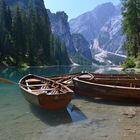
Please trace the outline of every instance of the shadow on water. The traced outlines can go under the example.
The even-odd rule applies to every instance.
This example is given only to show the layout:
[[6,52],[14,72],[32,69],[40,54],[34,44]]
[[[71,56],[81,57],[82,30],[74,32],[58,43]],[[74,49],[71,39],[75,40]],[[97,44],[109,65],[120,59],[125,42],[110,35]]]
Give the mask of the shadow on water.
[[78,108],[74,105],[70,104],[69,105],[67,108],[67,110],[71,117],[73,122],[75,122],[87,119],[86,115]]
[[110,105],[123,106],[140,106],[140,102],[136,101],[128,100],[118,100],[104,99],[91,97],[77,96],[75,98],[88,101],[88,102],[92,102],[100,104]]
[[33,114],[37,117],[42,121],[48,125],[52,126],[56,126],[58,125],[70,123],[83,120],[86,119],[87,119],[87,118],[84,113],[81,112],[80,109],[75,106],[74,106],[70,104],[66,109],[53,111],[40,108],[35,106],[31,104],[30,103],[30,108]]

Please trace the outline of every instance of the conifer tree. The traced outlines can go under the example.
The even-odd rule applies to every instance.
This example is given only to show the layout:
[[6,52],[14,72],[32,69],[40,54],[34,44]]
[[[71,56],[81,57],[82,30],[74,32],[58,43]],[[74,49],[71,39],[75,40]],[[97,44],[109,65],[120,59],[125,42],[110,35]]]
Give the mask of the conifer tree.
[[12,20],[11,10],[10,10],[9,6],[7,6],[6,15],[5,19],[6,18],[5,24],[6,28],[9,33],[11,32]]
[[36,44],[37,39],[36,37],[35,30],[36,26],[35,28],[36,21],[35,12],[35,7],[34,9],[32,1],[30,1],[27,11],[27,23],[26,21],[27,25],[27,42],[28,54],[27,52],[28,56],[28,59],[29,65],[33,66],[37,64],[36,59],[38,51],[37,50],[37,42]]
[[140,1],[138,0],[122,0],[122,7],[123,23],[123,28],[124,32],[126,35],[126,40],[125,45],[128,51],[128,55],[130,56],[134,56],[136,58],[138,55],[138,53],[140,49]]
[[32,1],[30,1],[30,4],[29,4],[27,17],[29,25],[28,23],[28,27],[29,32],[28,37],[28,41],[29,55],[29,59],[30,65],[46,65],[50,63],[50,56],[51,58],[50,51],[50,39],[51,33],[49,21],[47,15],[47,13],[43,15],[40,14],[34,6]]
[[0,0],[0,62],[3,63],[1,62],[5,61],[6,57],[10,56],[9,55],[11,44],[11,28],[12,20],[11,13],[9,7],[7,7],[4,1],[5,0]]
[[13,49],[13,57],[15,60],[15,64],[16,66],[20,66],[23,62],[24,64],[26,51],[25,46],[25,37],[23,29],[23,23],[21,14],[20,10],[21,9],[17,6],[15,14],[13,18],[12,29],[12,33]]
[[47,12],[47,9],[43,17],[42,18],[42,22],[43,36],[42,38],[43,44],[44,56],[43,54],[44,58],[44,63],[46,64],[50,64],[51,58],[51,29],[49,19]]
[[5,20],[6,10],[6,6],[4,0],[0,0],[0,61],[4,60],[3,59],[4,51],[3,53],[4,48],[3,44],[4,46],[4,41],[6,33],[5,26]]

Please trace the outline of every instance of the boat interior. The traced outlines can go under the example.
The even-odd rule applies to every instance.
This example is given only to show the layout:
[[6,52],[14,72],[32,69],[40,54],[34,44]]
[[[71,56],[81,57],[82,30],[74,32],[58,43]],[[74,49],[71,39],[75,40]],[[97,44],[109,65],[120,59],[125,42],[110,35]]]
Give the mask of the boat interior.
[[54,94],[58,94],[66,92],[66,89],[61,85],[57,83],[50,80],[51,81],[47,80],[49,81],[45,80],[47,81],[41,79],[33,78],[29,78],[27,79],[24,80],[24,83],[21,84],[25,85],[24,88],[25,88],[29,91],[36,93],[45,93],[49,95],[50,93],[50,95]]
[[94,76],[89,78],[89,75],[86,76],[88,77],[84,76],[79,76],[78,79],[81,80],[93,83],[95,83],[107,85],[121,86],[130,87],[136,88],[140,88],[140,77],[129,76],[123,75],[125,76]]

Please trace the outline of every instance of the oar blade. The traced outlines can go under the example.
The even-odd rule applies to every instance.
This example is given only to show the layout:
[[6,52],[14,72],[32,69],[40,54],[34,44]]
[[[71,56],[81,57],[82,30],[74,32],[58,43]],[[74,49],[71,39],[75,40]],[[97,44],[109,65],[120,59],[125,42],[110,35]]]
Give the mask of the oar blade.
[[0,83],[5,84],[16,84],[14,82],[7,79],[1,78],[0,79]]

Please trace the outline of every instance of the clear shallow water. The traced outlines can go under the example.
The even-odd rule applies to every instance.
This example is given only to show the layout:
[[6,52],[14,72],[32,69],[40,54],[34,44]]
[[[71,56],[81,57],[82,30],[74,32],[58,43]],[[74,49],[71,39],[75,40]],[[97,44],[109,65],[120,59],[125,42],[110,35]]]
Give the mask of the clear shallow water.
[[[38,108],[28,103],[23,97],[17,85],[0,84],[0,140],[32,140],[45,139],[44,137],[44,133],[46,133],[46,128],[47,130],[47,134],[51,134],[50,130],[55,129],[59,126],[60,126],[65,129],[66,126],[72,126],[76,122],[82,122],[86,120],[88,120],[86,125],[87,126],[91,124],[97,127],[104,127],[96,122],[104,121],[104,119],[97,117],[100,120],[88,121],[92,118],[91,115],[93,107],[93,100],[92,102],[88,100],[81,100],[80,98],[76,98],[72,100],[70,105],[64,110],[53,112]],[[59,67],[50,67],[38,68],[36,67],[27,69],[9,68],[0,68],[0,77],[1,77],[17,82],[23,76],[30,73],[33,74],[44,76],[57,75],[59,74],[72,73],[84,71],[100,72],[109,73],[117,73],[119,72],[113,70],[109,70],[106,68],[101,68],[99,69],[95,67],[91,66],[81,66],[75,67],[61,66]],[[107,115],[106,113],[103,115]]]

